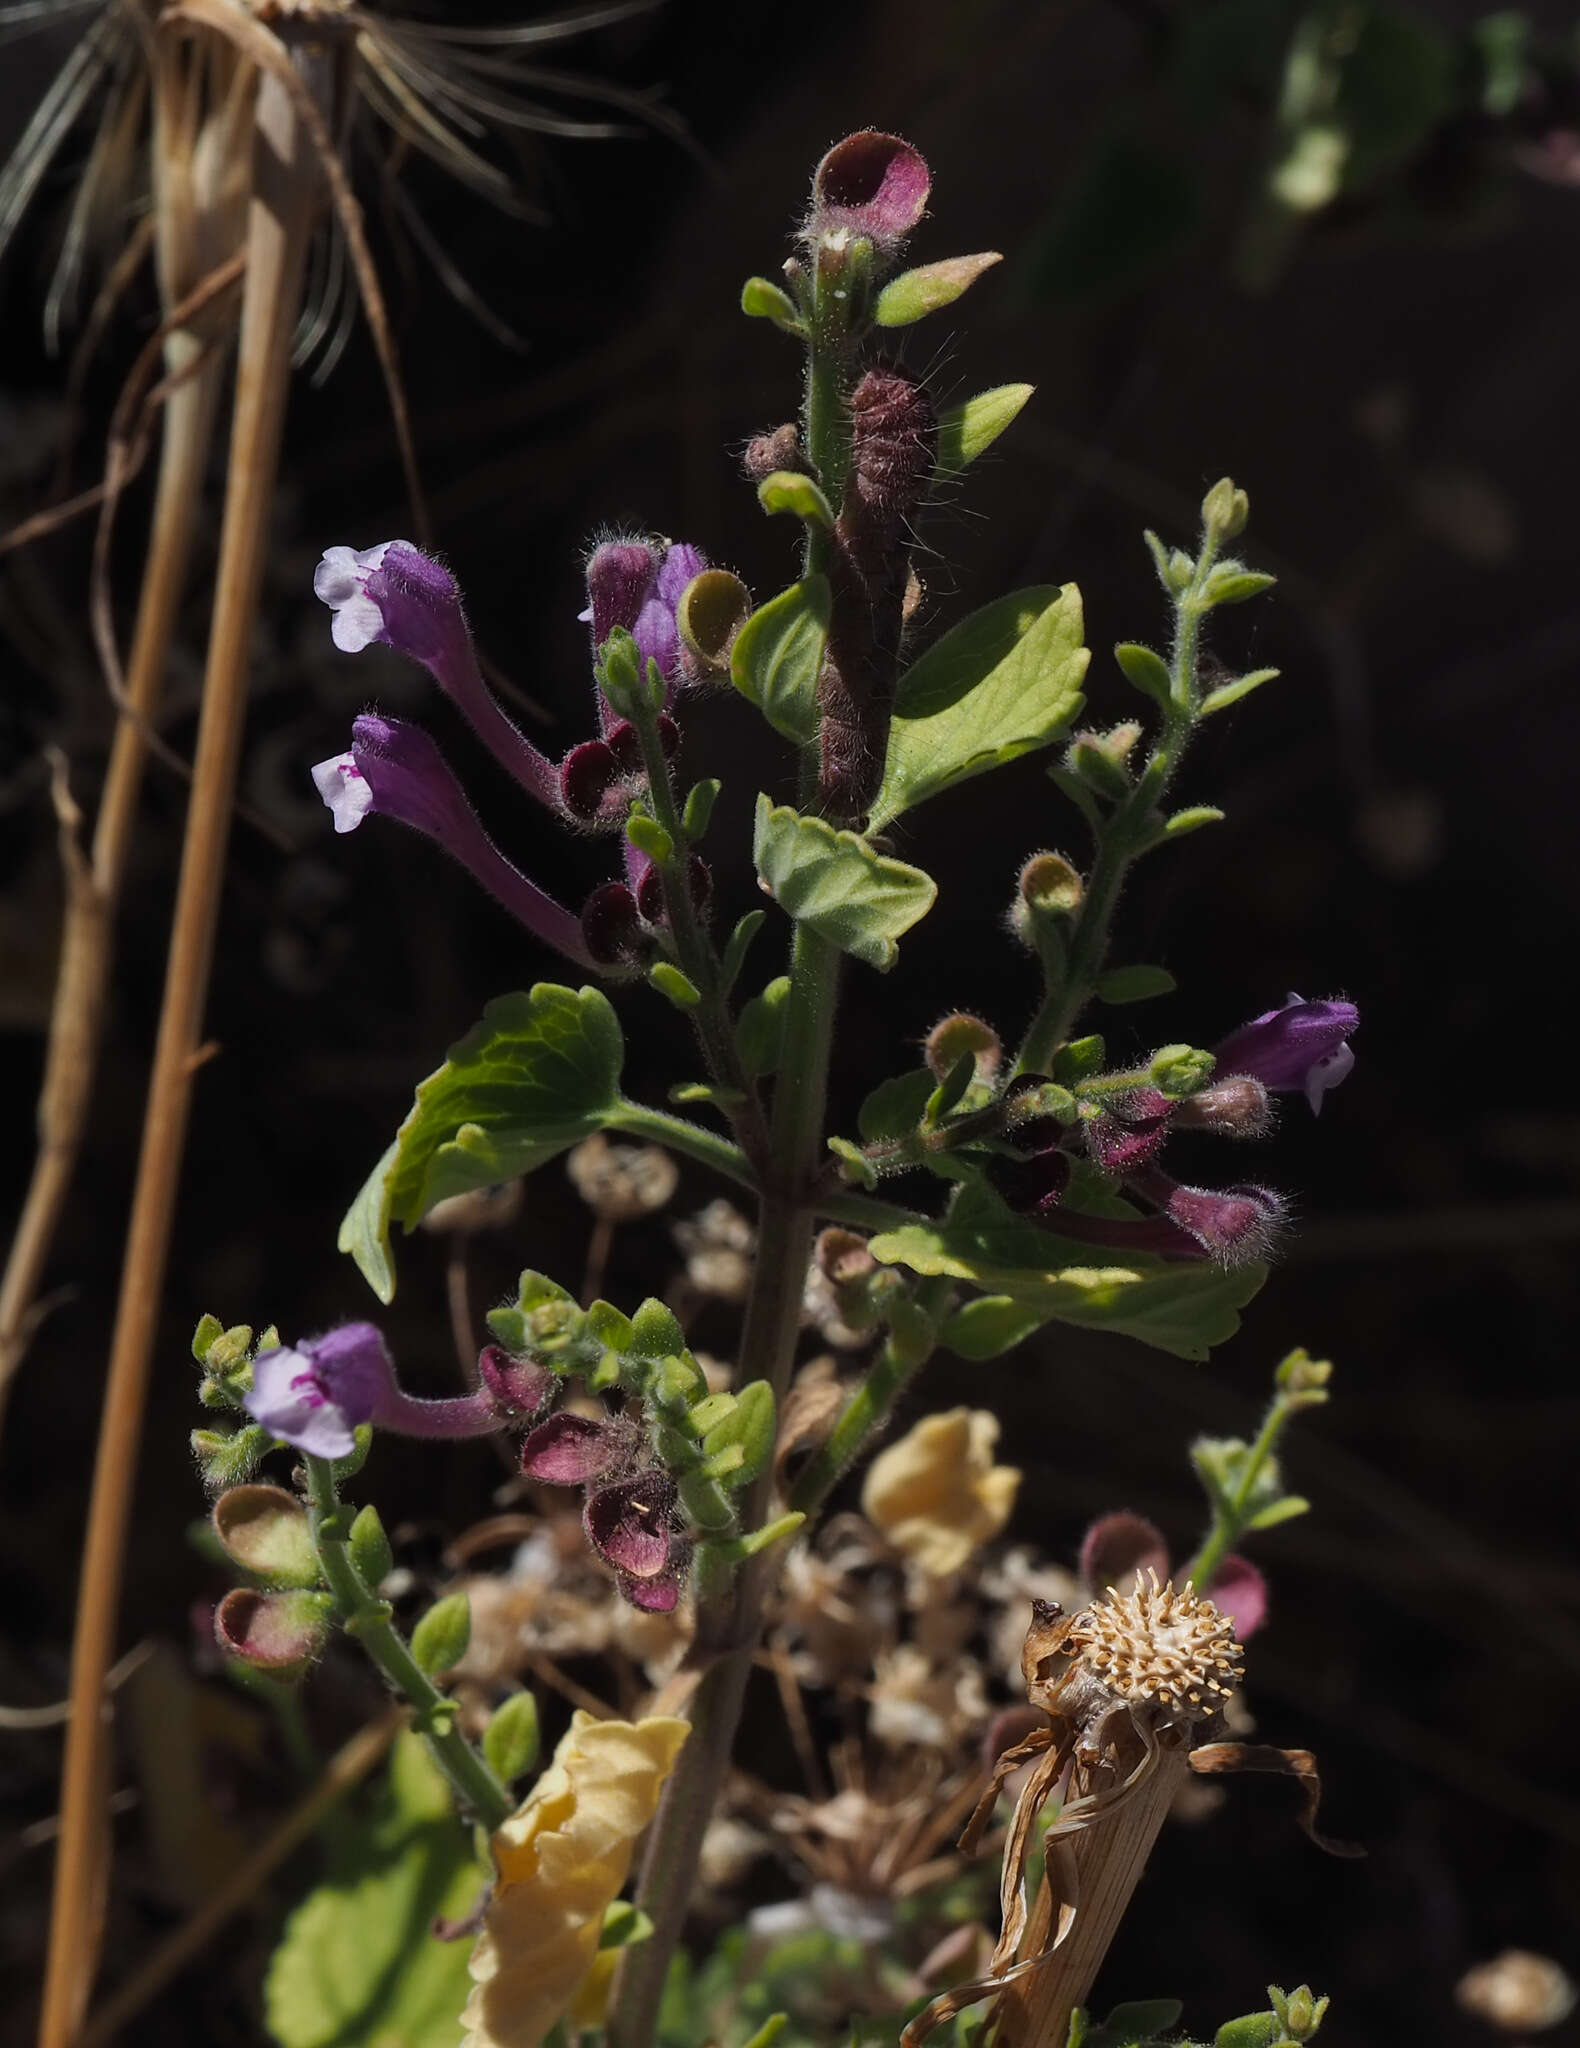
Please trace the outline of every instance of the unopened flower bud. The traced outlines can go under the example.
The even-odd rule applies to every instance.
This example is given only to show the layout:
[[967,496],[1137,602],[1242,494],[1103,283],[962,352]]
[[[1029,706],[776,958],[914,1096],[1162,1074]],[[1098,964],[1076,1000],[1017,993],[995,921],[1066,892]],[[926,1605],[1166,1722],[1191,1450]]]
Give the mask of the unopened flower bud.
[[941,1020],[928,1035],[924,1050],[928,1067],[939,1080],[943,1080],[967,1052],[975,1056],[975,1079],[985,1082],[996,1073],[1002,1057],[1002,1042],[997,1033],[985,1020],[969,1013],[957,1012]]
[[812,210],[807,223],[807,233],[813,240],[840,229],[865,238],[886,254],[893,253],[924,215],[930,190],[930,172],[919,151],[899,137],[866,129],[844,138],[825,155],[814,174]]
[[760,482],[768,476],[780,472],[810,474],[810,466],[801,448],[797,427],[792,423],[787,423],[767,433],[754,437],[748,444],[743,457],[743,466],[748,477],[755,482]]
[[581,913],[581,932],[588,953],[595,962],[606,965],[638,965],[650,949],[650,941],[644,928],[634,893],[624,883],[610,882],[597,887],[588,898]]
[[658,566],[655,548],[647,540],[623,539],[606,541],[593,550],[585,568],[594,649],[602,648],[616,628],[632,631],[650,591]]
[[1168,1135],[1174,1104],[1153,1088],[1138,1088],[1114,1097],[1081,1125],[1090,1157],[1103,1172],[1122,1177],[1149,1163],[1160,1151]]
[[1265,1257],[1271,1251],[1285,1219],[1285,1203],[1273,1190],[1250,1185],[1222,1191],[1179,1186],[1174,1188],[1164,1204],[1165,1214],[1220,1264],[1231,1269]]
[[[651,926],[664,923],[666,914],[662,875],[657,866],[650,864],[641,875],[636,894],[637,907],[643,919]],[[692,903],[699,912],[703,911],[711,898],[712,888],[711,870],[699,855],[691,854],[688,858],[688,879]]]
[[1175,1120],[1178,1127],[1202,1130],[1223,1136],[1253,1138],[1264,1135],[1274,1119],[1266,1088],[1259,1081],[1247,1076],[1235,1076],[1210,1084],[1176,1105]]
[[530,1431],[522,1443],[521,1468],[525,1476],[551,1484],[579,1485],[605,1476],[629,1458],[634,1443],[631,1431],[613,1420],[599,1421],[564,1410],[553,1415]]
[[1224,477],[1215,484],[1202,500],[1201,517],[1204,530],[1221,541],[1235,538],[1242,532],[1247,522],[1249,509],[1247,493],[1235,486],[1230,478]]
[[235,1588],[220,1601],[214,1615],[215,1638],[221,1651],[278,1680],[297,1678],[322,1650],[333,1608],[328,1595],[317,1592],[268,1593],[249,1588]]
[[558,1383],[554,1373],[532,1360],[514,1356],[500,1346],[491,1344],[482,1348],[478,1358],[478,1373],[482,1386],[502,1413],[514,1420],[535,1415],[545,1407],[556,1392]]
[[1333,1369],[1331,1361],[1314,1359],[1301,1347],[1286,1356],[1275,1371],[1275,1383],[1281,1391],[1289,1394],[1324,1396],[1331,1379]]
[[589,822],[598,816],[611,789],[622,776],[622,765],[612,745],[602,740],[591,740],[573,747],[560,765],[561,798],[567,811],[576,818]]

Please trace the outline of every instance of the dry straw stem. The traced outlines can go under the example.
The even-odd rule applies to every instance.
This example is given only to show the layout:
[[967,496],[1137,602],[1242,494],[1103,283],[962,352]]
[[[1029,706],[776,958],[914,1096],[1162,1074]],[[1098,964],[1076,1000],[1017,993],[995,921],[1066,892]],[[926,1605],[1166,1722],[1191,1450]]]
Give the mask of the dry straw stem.
[[102,2048],[202,1951],[227,1920],[252,1898],[275,1869],[319,1826],[329,1812],[374,1768],[409,1717],[404,1709],[393,1709],[377,1721],[357,1731],[332,1758],[304,1797],[233,1871],[225,1883],[157,1947],[140,1968],[91,2015],[80,2037],[80,2048]]
[[72,1669],[73,1712],[66,1746],[50,1944],[40,2036],[41,2048],[69,2048],[76,2041],[95,1972],[107,1857],[103,1788],[106,1746],[101,1704],[113,1640],[143,1411],[205,1004],[245,707],[249,646],[260,581],[306,252],[321,182],[316,154],[297,112],[296,97],[271,72],[259,84],[256,111],[257,142],[226,497],[201,718],[165,987],[108,1371],[81,1575]]

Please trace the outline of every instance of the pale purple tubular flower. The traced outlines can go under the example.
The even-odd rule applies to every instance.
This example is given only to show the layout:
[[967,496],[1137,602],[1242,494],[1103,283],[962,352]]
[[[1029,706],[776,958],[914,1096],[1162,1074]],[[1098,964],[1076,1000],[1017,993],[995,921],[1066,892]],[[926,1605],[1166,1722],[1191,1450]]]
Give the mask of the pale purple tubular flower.
[[314,593],[333,610],[332,637],[342,651],[356,653],[377,640],[424,664],[497,759],[537,799],[553,809],[559,806],[558,772],[507,717],[483,681],[464,614],[460,592],[448,569],[404,540],[391,540],[362,551],[339,545],[326,550],[314,576]]
[[502,1407],[489,1392],[450,1399],[428,1400],[409,1395],[397,1384],[393,1363],[382,1335],[372,1323],[352,1322],[294,1347],[282,1347],[262,1354],[254,1361],[252,1390],[243,1398],[247,1411],[275,1437],[310,1455],[331,1459],[348,1456],[355,1447],[355,1428],[366,1423],[404,1435],[432,1438],[463,1438],[498,1432],[516,1418],[516,1411]]
[[527,878],[501,854],[486,835],[433,739],[419,726],[369,713],[354,720],[352,750],[315,766],[310,772],[340,832],[353,830],[369,812],[390,816],[435,840],[531,932],[584,968],[596,965],[583,939],[580,921]]
[[1213,1049],[1219,1076],[1249,1076],[1273,1092],[1304,1092],[1314,1114],[1319,1112],[1324,1093],[1340,1084],[1354,1068],[1354,1055],[1346,1040],[1359,1026],[1357,1006],[1339,999],[1307,1001],[1292,991],[1283,1006],[1260,1015],[1231,1034]]

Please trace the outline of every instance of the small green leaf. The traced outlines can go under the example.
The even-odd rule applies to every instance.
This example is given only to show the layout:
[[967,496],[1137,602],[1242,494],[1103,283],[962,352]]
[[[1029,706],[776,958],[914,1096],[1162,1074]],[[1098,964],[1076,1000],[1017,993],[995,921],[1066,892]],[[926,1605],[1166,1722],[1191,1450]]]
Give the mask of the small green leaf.
[[1277,579],[1269,574],[1240,570],[1226,564],[1208,576],[1203,594],[1204,600],[1210,606],[1245,602],[1272,587]]
[[783,289],[766,278],[754,276],[745,281],[741,296],[741,309],[748,317],[768,319],[785,331],[797,335],[804,334],[804,326],[795,303]]
[[935,468],[940,476],[958,474],[987,449],[1011,425],[1035,391],[1034,385],[1021,383],[994,387],[941,414],[938,421]]
[[[937,1223],[910,1223],[870,1239],[869,1250],[881,1263],[902,1265],[924,1276],[948,1276],[969,1281],[987,1294],[1006,1297],[1045,1318],[1130,1335],[1176,1356],[1199,1360],[1238,1328],[1238,1314],[1267,1278],[1260,1263],[1228,1271],[1204,1264],[1167,1262],[1149,1255],[1108,1253],[1058,1236],[1056,1231],[1015,1215],[990,1188],[970,1183],[962,1188],[949,1215]],[[1123,1203],[1115,1203],[1117,1214],[1133,1214]]]
[[1310,1503],[1305,1497],[1287,1496],[1254,1515],[1245,1525],[1248,1529],[1260,1531],[1268,1529],[1288,1520],[1293,1519],[1309,1511]]
[[419,1085],[412,1110],[342,1222],[338,1248],[352,1256],[377,1296],[387,1303],[396,1289],[389,1230],[394,1221],[410,1230],[439,1200],[526,1174],[593,1132],[618,1101],[623,1044],[615,1011],[601,991],[539,983],[529,992],[502,996],[488,1005],[479,1024],[452,1048],[444,1065]]
[[810,527],[821,532],[833,532],[834,514],[826,496],[813,478],[794,470],[772,471],[758,486],[759,503],[769,515],[787,514],[797,517]]
[[709,1083],[693,1082],[673,1084],[668,1091],[668,1100],[677,1105],[704,1104],[728,1113],[747,1100],[745,1091]]
[[982,1295],[968,1302],[946,1319],[939,1333],[939,1342],[968,1360],[983,1361],[1005,1354],[1029,1338],[1049,1319],[1039,1310],[1027,1307],[1006,1295]]
[[1101,1071],[1106,1059],[1106,1044],[1100,1035],[1092,1034],[1065,1044],[1055,1056],[1053,1063],[1053,1079],[1068,1087],[1075,1085]]
[[749,1079],[777,1072],[781,1060],[785,1021],[791,986],[789,976],[780,976],[769,982],[762,992],[742,1006],[736,1029],[737,1044],[742,1065]]
[[704,1453],[710,1460],[733,1445],[739,1447],[743,1455],[730,1474],[730,1486],[737,1487],[751,1482],[766,1466],[775,1441],[776,1409],[772,1388],[766,1380],[756,1380],[742,1388],[729,1409],[708,1431],[701,1442]]
[[420,1667],[431,1676],[448,1671],[461,1661],[469,1642],[471,1622],[468,1596],[463,1590],[440,1599],[421,1616],[413,1629],[410,1646],[413,1657]]
[[873,311],[876,324],[888,328],[904,327],[955,302],[984,272],[1002,260],[1000,252],[985,252],[973,255],[947,259],[907,271],[893,278],[880,292]]
[[590,1333],[604,1348],[621,1353],[628,1353],[635,1348],[635,1333],[631,1319],[611,1303],[599,1297],[586,1310],[585,1322]]
[[929,1127],[936,1127],[952,1112],[974,1080],[976,1068],[976,1056],[974,1051],[966,1051],[958,1058],[943,1081],[936,1087],[925,1106],[924,1120]]
[[1229,2021],[1219,2028],[1215,2037],[1214,2048],[1273,2048],[1283,2035],[1283,2029],[1276,2014],[1270,2012],[1250,2014]]
[[872,1162],[867,1159],[861,1148],[843,1137],[830,1137],[827,1141],[827,1148],[841,1163],[847,1183],[864,1186],[870,1192],[877,1187],[877,1174]]
[[671,962],[659,960],[649,969],[647,979],[654,988],[678,1008],[685,1010],[693,1009],[700,1005],[702,999],[700,991],[685,973]]
[[1173,992],[1178,985],[1172,974],[1160,967],[1136,964],[1113,969],[1101,976],[1096,985],[1096,993],[1099,999],[1113,1007],[1146,1000]]
[[694,785],[687,795],[682,814],[682,827],[688,843],[696,843],[706,835],[721,785],[717,778],[707,778]]
[[599,1950],[620,1949],[648,1940],[653,1932],[654,1923],[649,1915],[630,1901],[616,1900],[605,1908],[599,1942]]
[[819,717],[816,692],[825,652],[831,605],[830,587],[826,576],[814,575],[782,592],[755,611],[742,628],[732,648],[730,670],[734,685],[759,708],[775,730],[800,746],[816,737]]
[[721,979],[722,991],[726,996],[734,986],[753,940],[766,920],[766,911],[755,909],[742,916],[733,929],[726,945],[721,965]]
[[748,1532],[736,1538],[716,1542],[712,1547],[718,1555],[731,1562],[744,1562],[795,1534],[806,1521],[805,1513],[793,1511],[782,1515],[757,1530]]
[[348,1546],[352,1562],[363,1582],[371,1590],[376,1591],[392,1570],[394,1562],[392,1549],[377,1509],[371,1502],[361,1508],[352,1523],[348,1538]]
[[530,1692],[519,1691],[506,1699],[493,1713],[482,1735],[482,1751],[489,1766],[506,1786],[530,1770],[537,1760],[540,1748],[539,1715],[535,1698]]
[[[665,1303],[655,1297],[646,1297],[631,1319],[627,1349],[635,1355],[660,1360],[683,1359],[685,1355],[685,1336],[679,1321]],[[694,1389],[693,1398],[699,1398],[706,1393],[705,1382],[693,1363],[686,1378],[687,1389]]]
[[441,1942],[431,1931],[436,1918],[461,1919],[475,1907],[488,1876],[472,1855],[470,1838],[453,1813],[448,1792],[419,1737],[399,1736],[372,1823],[356,1828],[344,1817],[336,1820],[336,1877],[314,1889],[290,1917],[270,1965],[265,1991],[268,2029],[281,2048],[346,2048],[346,2043],[382,2044],[382,2048],[455,2048],[459,2014],[470,1990],[468,1942]]
[[249,1480],[274,1439],[262,1425],[251,1423],[233,1431],[193,1430],[189,1438],[190,1448],[199,1465],[205,1489],[212,1492]]
[[868,828],[874,831],[929,797],[1057,739],[1081,706],[1080,685],[1090,657],[1082,641],[1083,619],[1079,590],[1068,585],[1036,587],[999,600],[960,622],[924,653],[899,681],[882,786]]
[[209,1352],[216,1339],[223,1335],[225,1327],[219,1319],[206,1312],[200,1319],[192,1340],[192,1355],[199,1364],[206,1364]]
[[1118,643],[1114,650],[1116,660],[1122,672],[1131,683],[1165,708],[1170,706],[1172,686],[1169,668],[1163,659],[1151,649],[1138,643]]
[[1171,815],[1164,824],[1164,836],[1171,838],[1181,837],[1212,823],[1222,821],[1225,815],[1221,809],[1208,805],[1199,805],[1185,808]]
[[669,833],[659,821],[643,810],[634,809],[624,825],[625,836],[629,843],[659,865],[667,864],[675,854],[674,842]]
[[897,939],[928,913],[937,897],[937,885],[921,870],[879,854],[861,837],[785,806],[776,807],[765,793],[758,798],[754,834],[754,863],[759,877],[787,915],[808,925],[835,947],[884,972],[897,958]]
[[936,1084],[930,1069],[920,1068],[881,1083],[866,1098],[858,1111],[857,1126],[860,1137],[868,1143],[905,1138],[918,1129]]
[[1266,668],[1250,672],[1228,683],[1216,687],[1205,695],[1199,707],[1198,716],[1205,718],[1239,701],[1268,680],[1276,679],[1280,672],[1277,668]]

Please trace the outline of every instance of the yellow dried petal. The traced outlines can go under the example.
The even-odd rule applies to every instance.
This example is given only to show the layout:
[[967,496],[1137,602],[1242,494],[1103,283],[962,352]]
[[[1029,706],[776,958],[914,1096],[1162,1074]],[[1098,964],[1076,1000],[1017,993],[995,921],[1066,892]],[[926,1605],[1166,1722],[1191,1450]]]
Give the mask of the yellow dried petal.
[[548,1767],[523,1804],[491,1839],[498,1880],[469,1966],[475,1986],[463,2014],[464,2048],[535,2048],[569,2008],[595,1965],[604,1912],[625,1886],[636,1840],[654,1815],[662,1787],[690,1728],[682,1718],[652,1717],[637,1723],[603,1720],[578,1710]]
[[1000,1425],[991,1413],[961,1408],[922,1418],[906,1436],[880,1453],[869,1469],[862,1494],[863,1511],[897,1549],[929,1576],[944,1577],[961,1570],[975,1550],[1001,1532],[1012,1510],[1021,1476],[1017,1469],[992,1463]]

